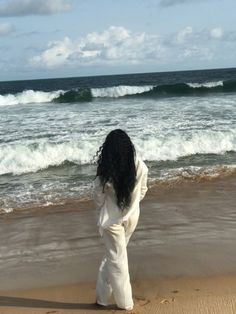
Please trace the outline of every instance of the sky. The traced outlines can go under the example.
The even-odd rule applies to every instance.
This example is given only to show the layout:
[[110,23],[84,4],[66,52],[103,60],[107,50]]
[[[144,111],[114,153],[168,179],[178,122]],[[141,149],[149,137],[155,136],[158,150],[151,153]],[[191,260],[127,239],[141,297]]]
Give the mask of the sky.
[[236,6],[236,0],[0,0],[0,81],[13,80],[117,74],[202,69],[236,67],[236,22],[235,18]]

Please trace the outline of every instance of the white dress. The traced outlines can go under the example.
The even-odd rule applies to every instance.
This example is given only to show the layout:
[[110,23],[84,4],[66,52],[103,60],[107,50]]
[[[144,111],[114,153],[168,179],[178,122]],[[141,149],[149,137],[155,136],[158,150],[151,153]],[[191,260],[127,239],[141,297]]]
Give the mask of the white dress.
[[131,196],[131,202],[129,208],[122,213],[122,212],[117,205],[115,191],[111,183],[106,183],[104,193],[99,177],[95,178],[93,195],[95,204],[98,211],[98,222],[99,230],[105,245],[105,255],[101,263],[98,274],[96,289],[96,297],[97,303],[107,306],[112,293],[113,293],[117,306],[122,309],[131,310],[133,307],[132,290],[130,282],[127,251],[126,247],[132,234],[136,227],[138,221],[140,209],[139,204],[147,192],[147,182],[148,168],[139,156],[136,156],[135,160],[136,170],[136,181],[134,189]]

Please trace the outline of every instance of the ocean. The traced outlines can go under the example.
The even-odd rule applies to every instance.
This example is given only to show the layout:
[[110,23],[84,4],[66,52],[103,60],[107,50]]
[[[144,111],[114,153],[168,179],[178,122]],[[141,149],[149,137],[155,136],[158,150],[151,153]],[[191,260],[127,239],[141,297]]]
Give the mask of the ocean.
[[69,199],[79,199],[89,195],[96,170],[94,156],[109,132],[116,128],[124,129],[130,135],[138,153],[146,162],[149,168],[149,184],[158,182],[162,184],[177,184],[182,180],[201,180],[235,174],[236,164],[236,69],[207,70],[119,75],[0,82],[0,209],[5,212],[32,207],[40,207],[62,203]]

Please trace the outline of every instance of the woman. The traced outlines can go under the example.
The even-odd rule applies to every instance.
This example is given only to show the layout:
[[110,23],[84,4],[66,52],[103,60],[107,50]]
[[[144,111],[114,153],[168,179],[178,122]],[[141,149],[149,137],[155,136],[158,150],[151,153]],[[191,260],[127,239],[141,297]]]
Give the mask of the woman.
[[129,274],[127,252],[126,247],[130,238],[136,227],[138,221],[140,208],[139,204],[147,192],[147,180],[148,168],[141,159],[136,154],[134,146],[126,132],[120,129],[117,129],[110,132],[107,136],[104,143],[98,152],[97,173],[94,183],[94,200],[99,213],[98,222],[99,230],[105,245],[105,255],[100,266],[98,276],[96,288],[96,304],[106,306],[112,293],[118,307],[122,309],[133,310],[133,305],[132,292]]

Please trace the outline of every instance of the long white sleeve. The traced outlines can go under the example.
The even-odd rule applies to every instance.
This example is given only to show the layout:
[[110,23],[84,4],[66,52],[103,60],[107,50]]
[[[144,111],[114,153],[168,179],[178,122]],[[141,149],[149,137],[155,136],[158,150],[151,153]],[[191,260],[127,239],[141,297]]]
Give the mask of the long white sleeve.
[[143,199],[146,194],[146,193],[148,189],[147,184],[148,172],[148,168],[146,167],[147,168],[145,172],[144,170],[144,172],[141,179],[141,187],[140,198],[140,202]]
[[100,180],[99,177],[96,177],[93,184],[93,199],[96,206],[96,209],[100,209],[103,205],[105,201],[105,193],[103,192],[103,188]]

